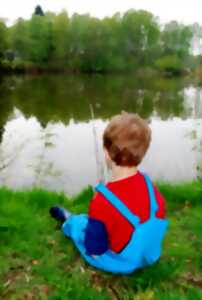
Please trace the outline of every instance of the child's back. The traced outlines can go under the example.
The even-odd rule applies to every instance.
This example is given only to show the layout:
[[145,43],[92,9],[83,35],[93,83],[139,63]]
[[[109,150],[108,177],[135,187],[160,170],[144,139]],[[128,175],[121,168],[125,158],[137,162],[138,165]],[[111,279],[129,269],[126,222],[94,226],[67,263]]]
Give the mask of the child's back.
[[[107,231],[110,251],[111,250],[117,253],[121,251],[128,243],[134,230],[133,226],[121,215],[115,207],[111,205],[107,199],[100,193],[97,193],[92,200],[90,204],[89,211],[89,217],[101,221],[105,226]],[[143,175],[138,171],[135,174],[135,175],[119,180],[113,182],[109,182],[106,186],[129,208],[129,210],[140,218],[140,222],[142,223],[148,220],[150,215],[150,204],[149,195],[146,183]],[[165,218],[165,203],[164,199],[157,189],[158,188],[154,188],[156,198],[158,206],[158,210],[156,214],[156,218]]]

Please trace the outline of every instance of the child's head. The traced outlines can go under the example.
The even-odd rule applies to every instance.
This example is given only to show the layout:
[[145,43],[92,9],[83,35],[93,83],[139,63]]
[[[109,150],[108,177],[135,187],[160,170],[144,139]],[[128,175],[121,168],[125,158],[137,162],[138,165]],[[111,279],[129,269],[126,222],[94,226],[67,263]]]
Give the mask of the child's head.
[[113,117],[106,128],[104,132],[103,139],[103,145],[106,152],[106,159],[109,159],[117,165],[124,167],[133,167],[139,165],[143,158],[150,144],[151,138],[151,130],[147,123],[141,118],[138,115],[130,113],[122,112],[121,114]]

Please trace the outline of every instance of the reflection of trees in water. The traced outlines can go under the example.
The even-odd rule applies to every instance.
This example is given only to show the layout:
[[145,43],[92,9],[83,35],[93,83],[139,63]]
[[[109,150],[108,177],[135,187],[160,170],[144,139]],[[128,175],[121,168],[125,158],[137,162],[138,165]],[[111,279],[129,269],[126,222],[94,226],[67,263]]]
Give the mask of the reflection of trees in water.
[[1,143],[4,127],[9,117],[12,113],[13,109],[13,104],[10,97],[11,93],[11,91],[9,88],[8,84],[0,77],[0,143]]
[[44,180],[46,180],[48,176],[49,178],[52,177],[56,178],[60,177],[61,180],[62,171],[56,169],[53,162],[49,160],[47,160],[46,156],[47,152],[50,148],[54,148],[55,146],[53,139],[56,135],[48,128],[46,128],[41,130],[41,134],[40,138],[42,145],[41,151],[39,155],[37,155],[36,160],[36,162],[34,159],[34,164],[29,165],[30,168],[34,170],[35,175],[34,177],[35,179],[34,184],[36,187],[43,186]]
[[202,78],[197,78],[199,79],[195,80],[192,84],[195,89],[194,101],[193,110],[193,116],[198,119],[202,118]]
[[202,88],[197,87],[195,91],[196,91],[195,94],[194,109],[194,117],[197,118],[202,118]]
[[[32,170],[33,174],[34,186],[45,186],[46,181],[52,178],[55,180],[63,181],[62,174],[60,170],[56,168],[54,162],[47,154],[51,149],[55,147],[54,139],[58,136],[53,132],[52,126],[48,126],[45,128],[40,128],[39,134],[36,138],[36,141],[27,134],[23,135],[23,127],[17,132],[13,134],[13,128],[10,130],[6,130],[3,136],[3,140],[0,146],[0,184],[5,186],[9,179],[9,171],[15,170],[16,166],[15,163],[23,157],[24,157],[26,162],[26,152],[29,147],[30,142],[35,143],[37,140],[40,144],[39,151],[33,152],[31,158],[31,162],[24,167]],[[25,119],[24,122],[28,122]]]
[[185,106],[187,106],[187,110],[189,111],[190,118],[191,117],[195,119],[201,119],[202,117],[202,87],[198,86],[194,86],[192,85],[187,88],[184,89]]
[[197,179],[202,179],[202,121],[200,120],[196,120],[190,128],[189,131],[186,136],[192,140],[193,142],[193,147],[192,149],[195,153],[196,161],[196,165]]
[[6,142],[0,144],[0,172],[2,176],[1,177],[2,182],[6,181],[7,177],[8,177],[7,173],[7,169],[12,166],[13,162],[14,164],[25,147],[28,141],[26,140],[22,140],[16,148],[15,146],[15,150],[11,149],[10,146],[12,144],[12,140],[10,137],[9,139],[7,138]]
[[[89,103],[93,104],[95,111],[95,116],[101,118],[105,119],[124,110],[138,113],[146,119],[154,113],[165,119],[173,115],[177,116],[185,114],[183,104],[184,100],[181,91],[186,84],[185,80],[179,79],[145,78],[138,78],[134,75],[128,76],[114,76],[110,75],[106,76],[84,76],[52,76],[26,77],[16,82],[16,88],[9,90],[9,94],[5,94],[3,102],[1,96],[0,105],[4,106],[5,113],[0,112],[0,118],[3,118],[2,125],[4,124],[14,105],[27,117],[35,115],[43,127],[50,121],[56,122],[60,121],[67,123],[72,117],[77,121],[86,121],[90,119]],[[6,89],[8,82],[4,82],[4,89]],[[8,103],[8,98],[13,101]]]

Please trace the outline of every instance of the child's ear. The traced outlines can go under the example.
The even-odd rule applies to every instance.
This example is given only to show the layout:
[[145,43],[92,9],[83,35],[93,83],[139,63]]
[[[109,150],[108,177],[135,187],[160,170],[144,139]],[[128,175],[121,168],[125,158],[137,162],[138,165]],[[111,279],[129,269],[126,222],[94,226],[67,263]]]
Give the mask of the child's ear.
[[106,164],[109,169],[111,169],[112,165],[112,161],[108,151],[105,147],[103,150],[104,150],[104,155]]
[[105,158],[107,160],[111,159],[110,158],[108,150],[104,147],[103,149]]

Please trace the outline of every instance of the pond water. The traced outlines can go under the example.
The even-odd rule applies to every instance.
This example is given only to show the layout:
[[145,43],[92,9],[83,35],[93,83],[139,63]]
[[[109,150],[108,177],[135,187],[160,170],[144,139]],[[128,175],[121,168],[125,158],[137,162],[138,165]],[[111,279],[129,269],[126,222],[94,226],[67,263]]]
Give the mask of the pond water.
[[[95,185],[97,181],[97,174],[93,128],[96,128],[97,141],[99,149],[99,155],[106,181],[109,176],[103,161],[101,140],[103,131],[110,117],[124,110],[137,113],[148,120],[152,129],[152,144],[140,168],[152,176],[153,180],[164,180],[173,182],[188,181],[202,177],[202,87],[196,82],[187,78],[182,79],[148,78],[122,75],[94,76],[47,75],[49,76],[24,76],[6,77],[0,80],[0,186],[8,186],[14,188],[37,186],[59,191],[64,191],[69,194],[74,194],[80,191],[89,184]],[[94,121],[91,116],[90,105],[94,111]]]

